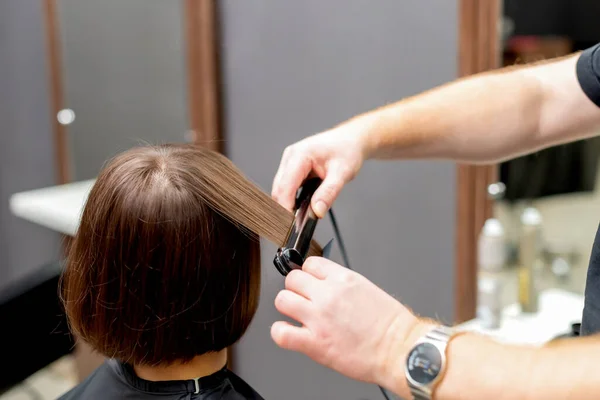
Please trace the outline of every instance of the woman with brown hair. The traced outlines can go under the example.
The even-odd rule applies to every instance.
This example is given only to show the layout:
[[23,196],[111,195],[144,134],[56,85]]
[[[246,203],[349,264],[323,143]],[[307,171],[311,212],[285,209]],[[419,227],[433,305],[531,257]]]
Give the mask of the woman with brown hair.
[[[77,337],[108,358],[89,378],[61,398],[66,399],[221,399],[259,399],[263,398],[240,378],[226,368],[227,349],[242,337],[256,312],[260,289],[260,256],[259,235],[281,245],[293,220],[292,215],[254,185],[224,156],[201,147],[192,145],[165,145],[135,148],[113,158],[100,173],[87,201],[78,231],[70,250],[62,282],[62,296],[71,329]],[[320,254],[320,248],[314,242],[310,254]]]

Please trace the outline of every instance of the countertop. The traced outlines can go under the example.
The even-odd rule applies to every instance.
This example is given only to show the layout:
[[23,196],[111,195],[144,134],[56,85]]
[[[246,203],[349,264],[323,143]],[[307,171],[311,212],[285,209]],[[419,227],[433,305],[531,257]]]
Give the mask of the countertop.
[[515,344],[526,344],[538,346],[570,331],[571,324],[580,322],[584,304],[583,296],[561,289],[547,289],[540,294],[538,312],[533,314],[522,313],[519,305],[515,303],[504,308],[500,329],[482,329],[480,322],[476,319],[469,321],[458,326],[460,330],[479,332],[490,336],[501,342]]
[[66,235],[74,236],[77,230],[84,205],[95,180],[88,180],[38,189],[17,193],[11,196],[9,203],[10,210],[15,215],[23,219],[40,225]]

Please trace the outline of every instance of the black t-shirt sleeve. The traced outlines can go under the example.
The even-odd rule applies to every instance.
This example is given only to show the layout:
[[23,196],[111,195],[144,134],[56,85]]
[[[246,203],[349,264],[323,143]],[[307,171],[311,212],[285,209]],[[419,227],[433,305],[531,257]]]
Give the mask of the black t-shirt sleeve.
[[[581,335],[588,335],[600,333],[600,226],[599,226],[592,249],[587,276],[585,291],[585,304],[583,312],[581,331]],[[577,62],[577,77],[581,87],[590,100],[600,107],[600,44],[583,51]]]
[[585,50],[581,54],[577,62],[577,76],[581,87],[590,100],[600,107],[600,42],[599,44]]
[[600,227],[599,225],[592,249],[587,274],[587,278],[585,287],[584,306],[583,314],[582,318],[581,335],[585,336],[600,333]]

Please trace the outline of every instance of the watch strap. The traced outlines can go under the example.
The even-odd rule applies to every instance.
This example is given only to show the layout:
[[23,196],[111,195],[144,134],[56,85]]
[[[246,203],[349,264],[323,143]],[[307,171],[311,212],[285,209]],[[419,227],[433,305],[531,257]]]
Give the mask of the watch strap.
[[[456,334],[455,330],[449,327],[443,325],[439,325],[428,332],[424,337],[428,341],[435,341],[441,343],[444,351],[450,339]],[[409,382],[409,387],[411,391],[411,394],[414,400],[431,400],[432,396],[431,389],[418,386],[414,385]],[[446,372],[444,371],[440,371],[440,373]],[[445,364],[443,369],[445,370]]]
[[438,341],[446,344],[455,333],[455,330],[451,328],[446,326],[440,325],[431,330],[426,334],[426,338]]
[[431,400],[431,397],[427,392],[423,391],[419,388],[415,387],[411,387],[411,392],[413,400]]

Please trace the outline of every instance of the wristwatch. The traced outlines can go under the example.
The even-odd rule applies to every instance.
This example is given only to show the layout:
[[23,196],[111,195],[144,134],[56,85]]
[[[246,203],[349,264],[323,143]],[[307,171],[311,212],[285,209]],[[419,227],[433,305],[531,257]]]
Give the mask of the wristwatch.
[[451,328],[444,326],[437,326],[424,336],[420,338],[408,354],[406,361],[405,375],[414,400],[431,400],[433,392],[435,388],[443,376],[446,368],[446,348],[449,341],[455,333]]

